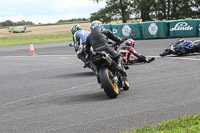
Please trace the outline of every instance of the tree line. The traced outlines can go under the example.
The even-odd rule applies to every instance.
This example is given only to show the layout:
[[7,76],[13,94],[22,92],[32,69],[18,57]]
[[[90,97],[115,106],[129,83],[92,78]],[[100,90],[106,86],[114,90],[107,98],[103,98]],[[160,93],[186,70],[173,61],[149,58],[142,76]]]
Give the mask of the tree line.
[[[7,20],[3,22],[0,22],[0,27],[9,26],[17,26],[32,25],[36,25],[36,24],[30,21],[24,21],[24,20],[17,22],[12,22],[11,20]],[[88,22],[89,20],[90,19],[82,18],[72,18],[74,19],[64,20],[60,20],[54,24],[56,24],[68,22],[75,22],[79,21]],[[40,22],[39,25],[41,24]]]
[[89,19],[83,18],[72,18],[74,19],[64,20],[60,20],[56,23],[70,22],[83,21],[89,21]]
[[5,26],[16,26],[29,25],[33,25],[35,24],[29,21],[24,21],[24,20],[17,22],[12,22],[11,20],[7,20],[3,22],[0,22],[0,27]]
[[[95,20],[99,20],[103,22],[103,23],[107,23],[113,20],[119,19],[123,21],[123,23],[125,23],[129,20],[134,19],[141,19],[142,21],[163,20],[172,20],[176,19],[193,18],[200,18],[200,0],[106,0],[106,4],[105,8],[100,9],[99,11],[91,14],[90,19],[91,21]],[[104,1],[102,0],[92,0],[95,2]]]

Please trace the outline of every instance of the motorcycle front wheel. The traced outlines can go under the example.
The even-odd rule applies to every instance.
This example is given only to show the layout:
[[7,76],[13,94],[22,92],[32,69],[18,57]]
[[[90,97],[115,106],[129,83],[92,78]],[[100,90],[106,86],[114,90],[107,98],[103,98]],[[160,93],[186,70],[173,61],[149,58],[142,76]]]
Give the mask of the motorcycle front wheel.
[[127,79],[125,80],[124,81],[124,85],[123,89],[125,90],[129,90],[129,83]]
[[170,51],[171,50],[167,49],[159,54],[161,55],[159,56],[163,56],[162,57],[170,54]]
[[114,77],[111,71],[109,70],[107,69],[109,68],[101,68],[99,72],[100,82],[101,80],[102,88],[103,88],[105,93],[106,93],[108,97],[112,98],[116,98],[117,97],[119,93],[119,89],[117,84],[115,80],[114,81]]

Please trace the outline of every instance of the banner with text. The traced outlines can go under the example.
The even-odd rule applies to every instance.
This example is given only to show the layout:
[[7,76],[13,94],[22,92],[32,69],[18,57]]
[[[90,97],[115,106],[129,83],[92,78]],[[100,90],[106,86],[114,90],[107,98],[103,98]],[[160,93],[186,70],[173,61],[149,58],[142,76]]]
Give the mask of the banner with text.
[[174,21],[168,21],[169,23],[169,37],[195,37],[197,36],[197,32],[198,20],[178,20]]

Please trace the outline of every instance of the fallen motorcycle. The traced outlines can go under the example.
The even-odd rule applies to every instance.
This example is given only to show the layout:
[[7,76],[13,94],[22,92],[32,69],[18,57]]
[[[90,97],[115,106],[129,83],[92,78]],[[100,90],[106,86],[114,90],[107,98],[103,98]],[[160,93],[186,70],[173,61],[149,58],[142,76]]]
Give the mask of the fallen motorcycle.
[[165,49],[164,51],[160,53],[160,56],[164,56],[169,55],[171,54],[180,56],[185,55],[189,55],[191,53],[200,52],[200,40],[194,41],[195,42],[191,41],[180,40],[178,38],[178,40],[174,42],[169,45],[169,48]]
[[[104,51],[101,52],[94,52],[89,56],[90,63],[93,68],[92,68],[95,73],[97,77],[98,82],[104,90],[108,97],[112,98],[116,98],[119,94],[119,89],[122,88],[125,90],[129,90],[129,83],[127,79],[127,75],[122,75],[116,67],[116,63],[109,54]],[[124,58],[121,65],[123,70],[129,69],[127,68],[129,67],[125,65],[125,60]],[[111,44],[110,42],[110,46],[116,50],[120,45],[118,44]]]

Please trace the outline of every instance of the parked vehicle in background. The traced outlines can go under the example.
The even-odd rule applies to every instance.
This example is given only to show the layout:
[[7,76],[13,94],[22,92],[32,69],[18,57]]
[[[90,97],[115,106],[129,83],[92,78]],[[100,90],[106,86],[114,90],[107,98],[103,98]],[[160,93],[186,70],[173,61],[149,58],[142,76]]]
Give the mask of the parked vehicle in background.
[[17,26],[15,27],[9,27],[8,29],[10,33],[24,33],[26,30],[26,26]]

